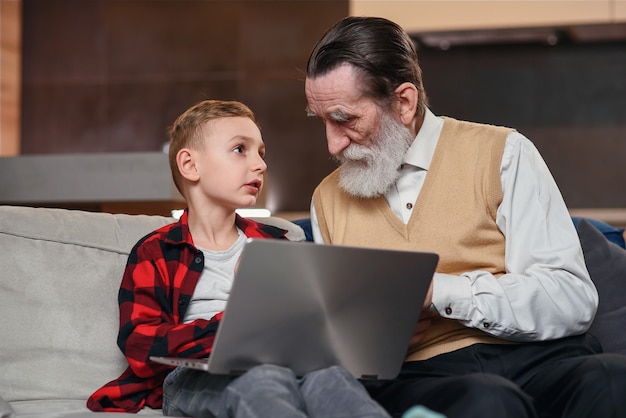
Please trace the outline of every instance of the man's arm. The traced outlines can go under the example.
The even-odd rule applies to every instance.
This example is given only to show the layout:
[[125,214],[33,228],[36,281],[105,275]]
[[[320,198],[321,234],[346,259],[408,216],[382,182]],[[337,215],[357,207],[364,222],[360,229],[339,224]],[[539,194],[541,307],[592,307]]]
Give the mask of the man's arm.
[[467,272],[459,277],[436,273],[434,279],[433,304],[442,316],[458,320],[469,327],[475,327],[495,336],[518,341],[545,340],[583,333],[590,325],[597,309],[598,295],[586,268],[580,243],[574,226],[560,192],[542,157],[530,141],[518,133],[512,133],[508,138],[501,169],[503,201],[498,210],[496,222],[506,238],[505,264],[507,273],[498,278],[484,271]]

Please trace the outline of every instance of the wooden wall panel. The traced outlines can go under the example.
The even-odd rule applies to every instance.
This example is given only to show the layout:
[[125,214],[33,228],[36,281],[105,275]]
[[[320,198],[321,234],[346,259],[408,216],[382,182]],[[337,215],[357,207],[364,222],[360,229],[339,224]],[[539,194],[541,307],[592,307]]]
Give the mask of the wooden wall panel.
[[[169,0],[147,1],[119,0],[29,0],[24,3],[24,60],[22,138],[22,150],[24,154],[152,151],[160,149],[166,140],[165,129],[183,110],[205,98],[236,99],[249,104],[258,116],[268,148],[270,170],[267,194],[271,196],[272,210],[307,210],[313,189],[317,182],[334,167],[328,159],[322,125],[306,118],[304,112],[304,77],[302,71],[311,48],[328,26],[348,14],[348,1],[243,1]],[[302,159],[315,163],[312,168],[302,164]]]
[[553,47],[539,44],[470,46],[453,48],[447,51],[425,48],[419,50],[425,86],[433,112],[463,119],[513,127],[531,139],[542,154],[559,185],[569,208],[626,208],[626,172],[623,168],[626,154],[626,42],[608,43],[559,44]]
[[21,103],[21,23],[21,14],[22,0],[0,0],[0,125],[0,156],[11,156],[20,154],[20,125]]
[[311,196],[315,187],[323,177],[335,168],[328,155],[323,124],[318,120],[307,118],[305,112],[306,100],[304,94],[305,67],[308,56],[315,43],[325,30],[347,13],[347,4],[324,2],[325,13],[316,15],[315,10],[309,7],[302,9],[300,2],[283,2],[282,7],[268,8],[261,1],[246,7],[241,41],[247,48],[240,66],[247,75],[251,75],[241,82],[242,94],[255,111],[263,130],[264,139],[267,145],[268,181],[266,204],[273,211],[299,211],[308,210]]
[[[266,203],[274,212],[307,211],[314,186],[335,167],[328,157],[322,123],[304,117],[304,65],[314,43],[331,24],[349,13],[349,0],[312,1],[106,0],[26,0],[23,4],[22,150],[24,154],[151,151],[160,150],[165,140],[165,128],[188,106],[205,98],[238,99],[250,105],[258,116],[268,148],[269,175]],[[511,45],[453,48],[448,51],[419,49],[426,87],[434,112],[459,118],[513,126],[529,136],[544,155],[571,208],[626,207],[625,176],[620,164],[625,157],[626,44],[617,42],[608,44]]]

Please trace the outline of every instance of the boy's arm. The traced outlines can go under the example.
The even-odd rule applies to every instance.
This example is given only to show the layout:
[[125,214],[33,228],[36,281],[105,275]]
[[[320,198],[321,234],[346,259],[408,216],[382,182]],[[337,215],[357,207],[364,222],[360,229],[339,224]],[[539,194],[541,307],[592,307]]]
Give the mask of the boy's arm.
[[[145,242],[133,249],[129,257],[118,296],[120,311],[120,329],[118,337],[118,345],[126,357],[133,372],[140,377],[151,377],[170,367],[149,361],[149,356],[207,357],[211,350],[221,315],[217,315],[210,320],[197,320],[184,324],[180,315],[179,303],[188,303],[200,273],[193,270],[194,256],[192,251],[181,249],[177,261],[164,256],[159,242]],[[192,283],[191,290],[179,287],[188,286]]]

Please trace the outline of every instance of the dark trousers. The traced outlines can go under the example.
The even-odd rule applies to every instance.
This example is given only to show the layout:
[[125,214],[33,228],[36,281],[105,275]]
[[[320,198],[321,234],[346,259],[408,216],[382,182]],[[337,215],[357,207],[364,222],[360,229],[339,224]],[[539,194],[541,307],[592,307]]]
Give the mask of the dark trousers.
[[397,378],[389,381],[364,381],[365,385],[371,395],[395,417],[400,417],[404,411],[415,405],[423,405],[450,418],[472,418],[560,417],[569,418],[586,417],[621,418],[626,417],[626,355],[603,353],[596,339],[589,335],[584,335],[546,342],[507,345],[478,344],[423,361],[406,362]]

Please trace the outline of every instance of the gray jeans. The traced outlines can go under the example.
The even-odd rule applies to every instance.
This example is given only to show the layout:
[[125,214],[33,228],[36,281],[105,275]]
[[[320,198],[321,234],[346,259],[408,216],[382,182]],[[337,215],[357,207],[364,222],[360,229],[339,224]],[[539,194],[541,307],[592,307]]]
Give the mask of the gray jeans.
[[370,398],[361,383],[343,368],[336,366],[312,372],[298,379],[290,369],[273,365],[262,365],[256,367],[239,377],[214,375],[201,371],[184,368],[177,368],[168,375],[164,383],[163,408],[164,415],[173,416],[190,416],[200,418],[227,418],[278,417],[285,418],[294,417],[349,418],[390,417],[383,408]]

